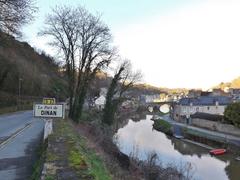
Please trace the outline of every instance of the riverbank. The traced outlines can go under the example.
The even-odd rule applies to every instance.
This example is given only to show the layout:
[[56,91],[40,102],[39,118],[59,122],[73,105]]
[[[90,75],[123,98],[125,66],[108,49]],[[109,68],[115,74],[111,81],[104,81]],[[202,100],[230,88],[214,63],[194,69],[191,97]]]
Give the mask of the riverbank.
[[129,117],[134,117],[135,120],[131,121],[137,123],[142,119],[138,119],[144,114],[137,114],[133,115],[134,110],[130,112],[122,112],[120,117],[121,117],[118,121],[117,126],[108,127],[101,124],[97,121],[87,122],[83,122],[75,126],[75,128],[81,136],[87,137],[89,146],[93,148],[103,157],[110,172],[113,176],[113,179],[120,180],[137,180],[144,179],[148,180],[155,179],[182,179],[187,178],[191,179],[189,175],[191,176],[192,170],[189,164],[184,164],[180,167],[177,167],[171,163],[166,166],[162,166],[161,164],[158,164],[159,158],[156,153],[152,152],[147,154],[148,159],[142,160],[137,157],[138,153],[137,146],[136,151],[130,154],[126,154],[122,152],[117,143],[118,139],[116,135],[118,131],[128,124],[129,120]]
[[168,116],[161,116],[162,119],[168,122],[173,126],[180,127],[182,131],[182,133],[188,134],[190,135],[202,137],[210,140],[218,142],[218,143],[227,144],[235,146],[240,147],[240,137],[232,135],[219,132],[209,130],[193,126],[181,123],[179,123],[173,120]]
[[184,129],[180,130],[180,131],[184,131],[183,132],[179,134],[179,131],[179,130],[175,130],[177,129],[171,124],[169,122],[162,119],[156,118],[158,119],[152,118],[150,119],[154,121],[153,125],[153,129],[164,133],[165,134],[169,136],[174,137],[182,141],[190,143],[207,149],[210,150],[214,149],[213,145],[219,148],[219,143],[213,142],[210,143],[208,139],[204,138],[205,141],[203,144],[203,137],[201,140],[200,138],[201,136],[194,135],[187,130],[189,129]]

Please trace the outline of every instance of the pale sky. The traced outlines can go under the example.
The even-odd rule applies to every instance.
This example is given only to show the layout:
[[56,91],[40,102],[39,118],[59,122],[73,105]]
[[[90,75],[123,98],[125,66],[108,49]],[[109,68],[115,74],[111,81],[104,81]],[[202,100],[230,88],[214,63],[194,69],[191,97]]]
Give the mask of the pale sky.
[[[79,4],[84,6],[92,13],[99,12],[103,14],[102,19],[111,29],[114,39],[114,44],[118,47],[122,57],[130,59],[135,69],[140,69],[144,75],[144,81],[155,86],[174,88],[180,87],[191,88],[209,88],[222,82],[230,81],[240,75],[240,0],[138,0],[106,0],[102,1],[96,0],[69,0],[68,4],[75,5]],[[34,23],[24,28],[25,35],[23,40],[27,40],[30,44],[51,54],[54,53],[46,43],[46,39],[40,37],[36,37],[37,32],[42,28],[45,15],[51,12],[51,7],[61,4],[66,4],[59,0],[38,0],[39,12]]]

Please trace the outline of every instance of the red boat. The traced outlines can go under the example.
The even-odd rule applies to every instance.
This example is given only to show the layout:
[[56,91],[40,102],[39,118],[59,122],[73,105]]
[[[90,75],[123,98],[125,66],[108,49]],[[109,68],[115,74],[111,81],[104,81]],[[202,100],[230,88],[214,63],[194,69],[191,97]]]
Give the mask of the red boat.
[[214,149],[210,151],[210,154],[215,155],[221,155],[225,153],[226,153],[226,149]]

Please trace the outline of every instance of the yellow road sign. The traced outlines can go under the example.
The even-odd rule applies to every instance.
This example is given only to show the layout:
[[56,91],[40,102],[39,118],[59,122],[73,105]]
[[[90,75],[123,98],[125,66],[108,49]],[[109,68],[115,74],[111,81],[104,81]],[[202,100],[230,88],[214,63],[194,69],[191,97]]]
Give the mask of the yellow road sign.
[[42,103],[46,105],[55,105],[56,103],[56,102],[55,98],[43,98],[43,102]]

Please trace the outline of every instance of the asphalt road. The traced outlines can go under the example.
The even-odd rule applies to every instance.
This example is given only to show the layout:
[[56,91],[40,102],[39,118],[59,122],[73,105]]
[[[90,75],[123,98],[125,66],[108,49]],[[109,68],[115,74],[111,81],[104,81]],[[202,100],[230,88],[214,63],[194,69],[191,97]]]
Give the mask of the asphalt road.
[[20,112],[7,115],[1,115],[0,118],[0,180],[25,180],[29,179],[32,173],[34,163],[36,159],[37,150],[42,140],[44,124],[43,120],[32,117],[32,111],[26,111],[24,112]]

